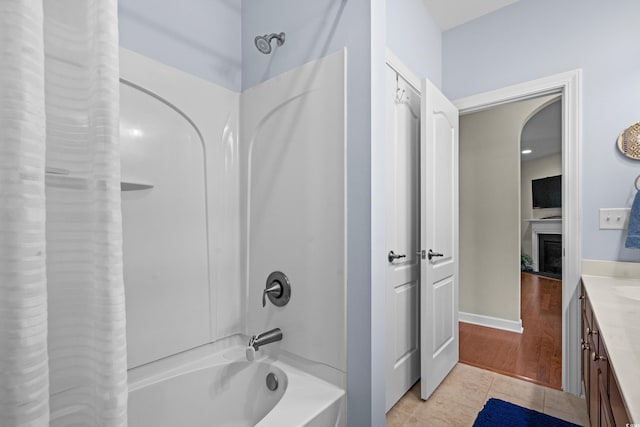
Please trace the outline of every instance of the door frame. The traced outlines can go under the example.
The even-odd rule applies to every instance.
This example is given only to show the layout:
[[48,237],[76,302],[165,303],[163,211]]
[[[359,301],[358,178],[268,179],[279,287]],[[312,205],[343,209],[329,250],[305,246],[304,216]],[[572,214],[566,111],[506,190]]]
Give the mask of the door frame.
[[583,392],[580,377],[581,352],[579,348],[580,324],[578,297],[582,255],[581,213],[582,185],[581,179],[582,155],[582,69],[574,70],[466,97],[453,101],[461,116],[512,102],[555,93],[562,93],[562,175],[567,178],[562,180],[563,218],[562,229],[564,244],[562,296],[562,384],[563,390],[579,396]]
[[421,82],[414,72],[400,60],[398,56],[393,53],[388,47],[386,50],[386,55],[385,64],[392,68],[412,86],[421,97]]

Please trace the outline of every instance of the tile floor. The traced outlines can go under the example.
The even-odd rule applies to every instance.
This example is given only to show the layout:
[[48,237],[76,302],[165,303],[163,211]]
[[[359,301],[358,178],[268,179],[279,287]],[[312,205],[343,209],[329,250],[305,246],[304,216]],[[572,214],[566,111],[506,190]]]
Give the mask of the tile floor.
[[445,379],[428,401],[422,401],[419,397],[419,382],[408,392],[399,401],[387,414],[387,427],[409,427],[420,426],[437,427],[441,426],[460,427],[472,426],[478,413],[489,398],[496,398],[541,412],[584,426],[589,426],[585,400],[570,394],[478,368],[459,363]]

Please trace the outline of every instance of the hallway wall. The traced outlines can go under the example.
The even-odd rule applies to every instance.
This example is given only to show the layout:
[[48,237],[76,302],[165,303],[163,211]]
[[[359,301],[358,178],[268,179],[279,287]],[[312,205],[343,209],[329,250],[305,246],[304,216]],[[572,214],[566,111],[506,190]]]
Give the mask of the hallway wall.
[[459,309],[463,320],[463,313],[496,318],[508,321],[517,329],[520,322],[520,137],[524,124],[540,108],[556,96],[548,96],[505,104],[495,108],[466,115],[460,117],[460,268]]

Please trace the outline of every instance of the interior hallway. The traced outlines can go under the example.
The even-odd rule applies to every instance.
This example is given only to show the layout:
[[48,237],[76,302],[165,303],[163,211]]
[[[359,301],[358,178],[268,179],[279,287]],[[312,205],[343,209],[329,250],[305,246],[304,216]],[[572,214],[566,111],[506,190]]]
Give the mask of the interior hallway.
[[526,273],[521,273],[521,314],[524,330],[521,334],[460,322],[460,362],[515,377],[560,390],[562,385],[562,281]]
[[489,398],[496,398],[538,411],[583,426],[589,426],[585,400],[571,394],[471,366],[459,363],[444,380],[428,401],[422,401],[419,396],[420,381],[387,413],[387,427],[438,427],[442,426],[457,427],[465,427],[472,426],[478,413]]

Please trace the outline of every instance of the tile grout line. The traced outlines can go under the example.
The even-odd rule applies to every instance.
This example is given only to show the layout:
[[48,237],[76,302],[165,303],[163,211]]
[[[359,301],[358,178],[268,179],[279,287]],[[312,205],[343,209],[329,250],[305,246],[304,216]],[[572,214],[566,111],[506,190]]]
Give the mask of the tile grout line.
[[494,376],[496,375],[491,375],[491,380],[487,389],[485,393],[484,400],[484,401],[480,410],[482,410],[482,409],[486,403],[489,396],[489,394],[491,390],[496,377]]

